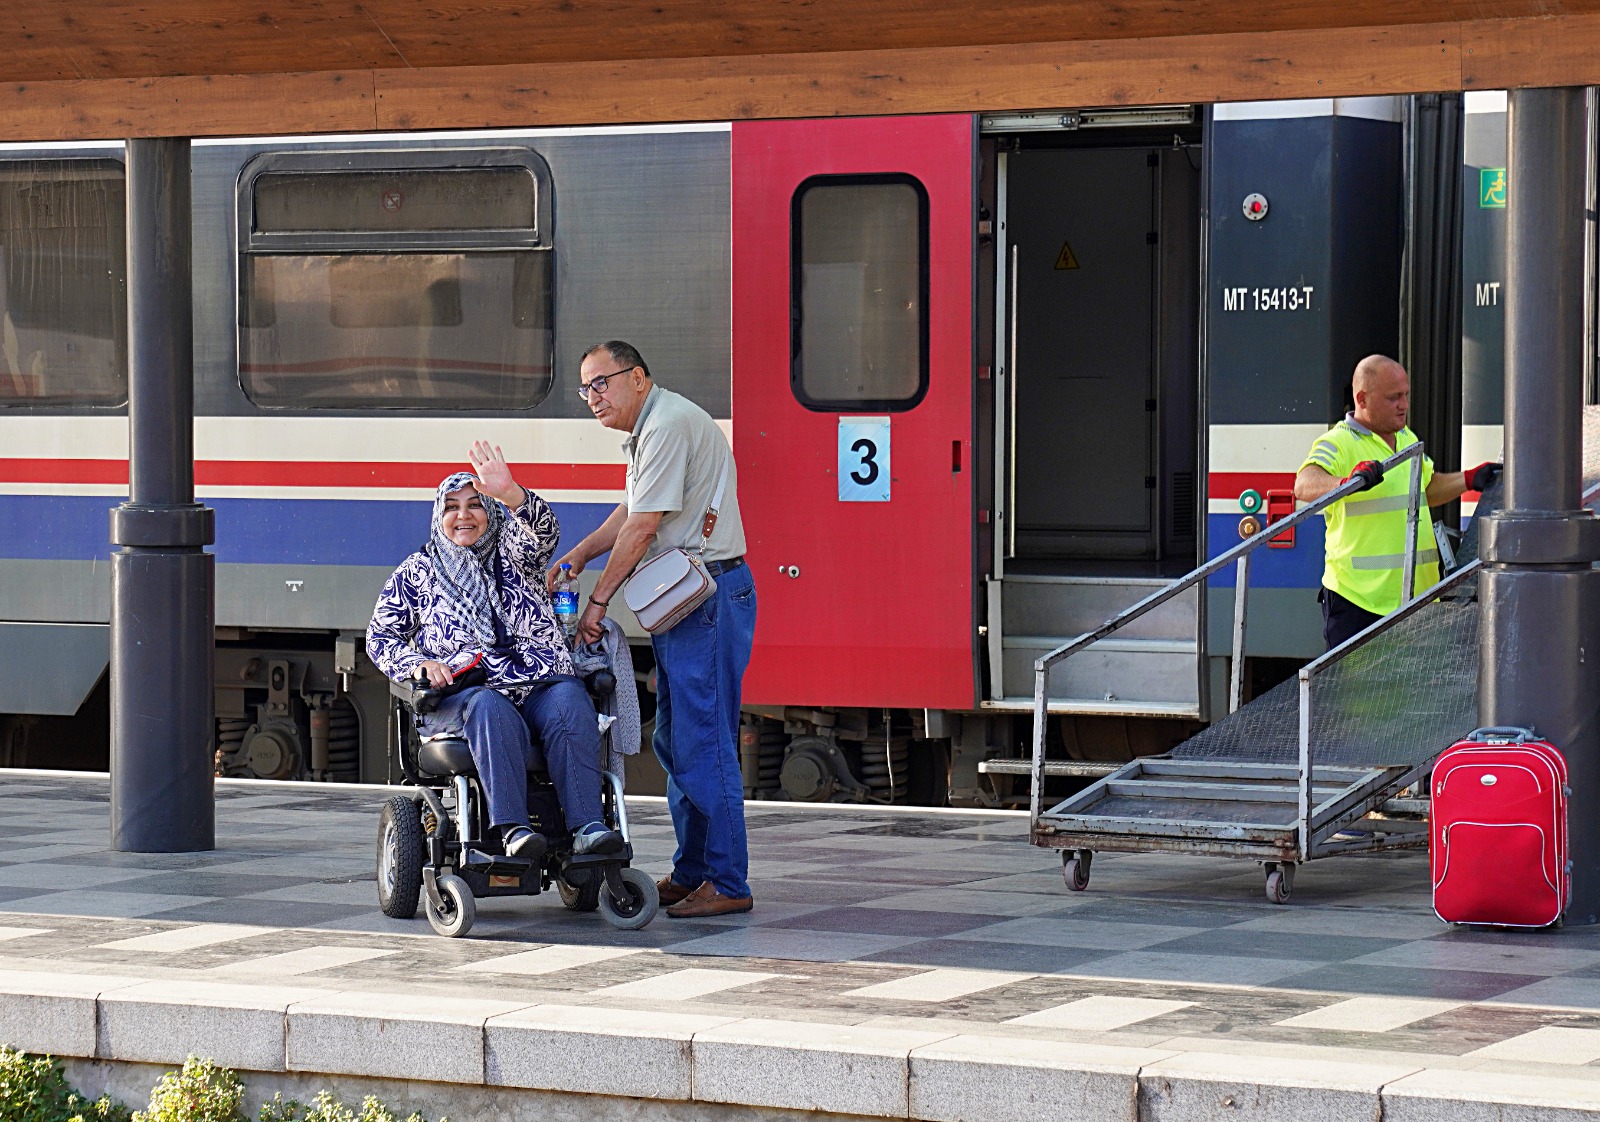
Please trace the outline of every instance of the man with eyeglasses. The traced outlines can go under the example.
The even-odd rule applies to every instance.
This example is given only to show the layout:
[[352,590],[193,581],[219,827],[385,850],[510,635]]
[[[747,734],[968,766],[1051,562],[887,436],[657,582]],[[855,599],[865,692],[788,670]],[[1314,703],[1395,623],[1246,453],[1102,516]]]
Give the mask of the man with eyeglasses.
[[678,844],[672,871],[657,884],[668,917],[689,918],[747,912],[752,908],[738,743],[741,680],[751,654],[756,614],[755,584],[744,557],[745,548],[731,447],[710,414],[683,396],[656,385],[640,353],[628,343],[614,340],[591,347],[582,357],[578,392],[602,426],[630,434],[622,446],[628,459],[626,500],[550,570],[552,584],[563,562],[578,574],[591,559],[611,554],[579,620],[580,638],[596,642],[609,604],[639,563],[674,548],[698,549],[703,518],[727,472],[719,514],[702,557],[717,583],[717,593],[676,625],[651,637],[657,664],[657,707],[653,747],[668,775],[668,799]]

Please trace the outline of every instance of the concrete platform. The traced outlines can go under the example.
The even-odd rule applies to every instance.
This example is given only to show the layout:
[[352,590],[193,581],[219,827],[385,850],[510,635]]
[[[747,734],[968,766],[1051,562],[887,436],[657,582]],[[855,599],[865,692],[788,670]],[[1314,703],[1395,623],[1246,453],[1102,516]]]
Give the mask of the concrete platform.
[[[1302,868],[1289,906],[1268,904],[1256,865],[1160,855],[1100,856],[1087,893],[1066,892],[1055,855],[1028,847],[1020,814],[752,804],[749,816],[756,912],[709,922],[658,920],[641,933],[619,932],[548,897],[483,902],[469,939],[438,939],[423,920],[389,921],[377,910],[373,863],[381,790],[226,782],[218,785],[218,850],[198,855],[134,855],[109,853],[105,777],[0,771],[0,814],[14,841],[0,856],[0,1043],[65,1056],[79,1085],[141,1102],[160,1069],[196,1052],[242,1070],[254,1096],[337,1087],[379,1091],[391,1103],[472,1120],[790,1118],[797,1112],[971,1122],[1342,1118],[1508,1120],[1600,1115],[1600,928],[1513,934],[1449,929],[1430,914],[1423,854],[1341,859]],[[630,800],[641,866],[656,875],[669,868],[673,834],[661,800]]]

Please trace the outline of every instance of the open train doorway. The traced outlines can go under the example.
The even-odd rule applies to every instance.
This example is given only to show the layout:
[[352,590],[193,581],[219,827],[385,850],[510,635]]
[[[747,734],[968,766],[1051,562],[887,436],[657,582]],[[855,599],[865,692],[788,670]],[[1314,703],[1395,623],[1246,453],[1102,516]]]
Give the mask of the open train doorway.
[[[1198,531],[1202,148],[1198,115],[1188,107],[985,117],[981,129],[995,214],[993,262],[995,513],[988,591],[989,704],[1006,709],[1031,698],[1033,658],[1113,615],[1196,564]],[[1148,617],[1148,624],[1090,656],[1069,661],[1049,689],[1058,712],[1190,717],[1199,714],[1198,601],[1181,601]]]

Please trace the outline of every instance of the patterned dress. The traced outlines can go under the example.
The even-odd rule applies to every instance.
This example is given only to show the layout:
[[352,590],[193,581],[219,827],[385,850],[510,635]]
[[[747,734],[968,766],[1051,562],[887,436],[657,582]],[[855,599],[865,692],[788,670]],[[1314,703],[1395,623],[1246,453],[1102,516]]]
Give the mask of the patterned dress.
[[441,578],[435,562],[424,549],[411,554],[391,575],[380,594],[367,629],[366,650],[371,661],[389,678],[398,682],[411,677],[424,661],[432,659],[458,671],[481,652],[491,685],[519,704],[528,692],[515,687],[573,672],[571,658],[545,585],[546,570],[559,540],[559,523],[552,509],[543,499],[529,492],[526,504],[498,520],[498,539],[484,564],[500,570],[495,606],[505,641],[503,646],[488,648],[458,610],[458,598]]

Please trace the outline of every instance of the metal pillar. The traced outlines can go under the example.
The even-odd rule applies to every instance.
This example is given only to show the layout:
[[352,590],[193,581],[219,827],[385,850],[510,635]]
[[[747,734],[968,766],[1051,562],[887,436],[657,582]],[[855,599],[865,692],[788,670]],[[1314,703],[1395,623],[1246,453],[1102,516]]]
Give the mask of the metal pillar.
[[1482,540],[1479,716],[1482,724],[1530,727],[1565,753],[1571,775],[1570,835],[1574,888],[1567,923],[1600,923],[1600,572],[1591,567],[1600,554],[1600,520],[1581,508],[1584,308],[1585,95],[1582,88],[1516,90],[1509,95],[1509,133],[1506,343],[1506,497],[1504,510],[1486,519]]
[[194,502],[190,147],[188,139],[131,139],[126,144],[130,479],[129,499],[111,512],[112,568],[111,645],[111,844],[119,852],[181,852],[214,849],[213,752],[214,558],[202,548],[213,541],[213,511]]

